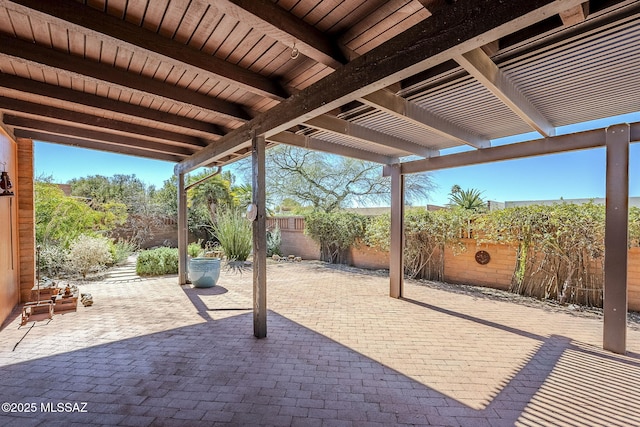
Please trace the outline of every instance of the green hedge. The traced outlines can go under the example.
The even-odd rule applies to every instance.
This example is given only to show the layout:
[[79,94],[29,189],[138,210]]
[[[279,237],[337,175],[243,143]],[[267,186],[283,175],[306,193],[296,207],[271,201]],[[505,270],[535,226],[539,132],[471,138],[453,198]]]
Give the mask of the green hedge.
[[179,257],[177,248],[162,247],[155,249],[142,251],[137,257],[136,272],[138,275],[147,276],[173,274],[178,274],[178,263]]

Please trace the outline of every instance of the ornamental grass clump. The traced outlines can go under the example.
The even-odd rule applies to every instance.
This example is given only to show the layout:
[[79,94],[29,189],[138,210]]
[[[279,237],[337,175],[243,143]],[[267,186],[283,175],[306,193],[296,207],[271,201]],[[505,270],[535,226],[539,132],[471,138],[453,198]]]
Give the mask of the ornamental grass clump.
[[216,221],[213,226],[214,235],[222,248],[227,258],[228,262],[242,262],[246,261],[252,251],[252,223],[246,219],[239,209],[228,209],[226,210],[221,210],[216,217]]

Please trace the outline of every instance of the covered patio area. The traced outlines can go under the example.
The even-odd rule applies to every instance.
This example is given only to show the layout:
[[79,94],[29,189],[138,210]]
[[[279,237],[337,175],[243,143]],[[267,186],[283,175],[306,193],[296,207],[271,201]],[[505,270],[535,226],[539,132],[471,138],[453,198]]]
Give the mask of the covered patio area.
[[[450,288],[406,280],[403,299],[388,298],[389,276],[316,262],[269,264],[269,338],[257,340],[247,332],[252,326],[252,273],[223,271],[218,286],[207,290],[175,286],[176,277],[82,285],[81,290],[93,294],[95,305],[20,328],[17,317],[0,332],[0,394],[2,402],[34,404],[35,412],[0,412],[0,424],[5,426],[56,425],[175,425],[179,426],[244,425],[365,426],[414,425],[470,426],[589,425],[627,426],[640,424],[640,328],[633,324],[628,328],[626,356],[602,350],[602,319],[595,316],[584,317],[553,309],[527,306]],[[57,411],[58,403],[70,404],[71,412]]]

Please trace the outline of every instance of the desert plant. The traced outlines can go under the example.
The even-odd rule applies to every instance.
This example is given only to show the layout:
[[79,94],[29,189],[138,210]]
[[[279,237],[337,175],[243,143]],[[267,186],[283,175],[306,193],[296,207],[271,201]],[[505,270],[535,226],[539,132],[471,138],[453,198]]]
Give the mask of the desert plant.
[[112,262],[112,258],[109,246],[109,240],[102,237],[94,237],[86,235],[81,235],[71,243],[69,251],[68,263],[71,269],[77,270],[85,279],[87,273],[101,269]]
[[213,227],[215,236],[219,242],[226,256],[228,261],[246,261],[252,250],[252,223],[246,219],[240,210],[234,209],[228,209],[218,211],[217,219]]
[[177,274],[178,270],[178,263],[179,257],[177,248],[160,247],[155,249],[146,250],[139,253],[136,266],[136,274],[144,276],[160,275],[173,274]]
[[200,255],[202,251],[202,240],[197,241],[199,242],[192,242],[188,244],[187,251],[188,255],[193,258],[200,256]]
[[67,268],[67,265],[69,253],[67,249],[60,245],[46,244],[39,247],[38,252],[38,270],[40,276],[46,276],[54,278],[59,276],[61,272]]
[[281,248],[280,250],[281,242],[281,232],[280,228],[276,226],[275,228],[267,232],[267,256],[282,255]]

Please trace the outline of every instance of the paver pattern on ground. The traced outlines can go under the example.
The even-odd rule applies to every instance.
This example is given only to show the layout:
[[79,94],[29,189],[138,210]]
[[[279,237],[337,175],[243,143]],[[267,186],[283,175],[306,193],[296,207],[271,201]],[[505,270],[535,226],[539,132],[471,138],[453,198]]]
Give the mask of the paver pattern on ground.
[[[133,281],[108,280],[80,285],[82,292],[92,293],[95,305],[20,327],[16,317],[0,333],[0,403],[29,404],[33,412],[0,412],[1,426],[83,426],[92,425],[157,426],[269,425],[278,426],[373,426],[408,425],[463,426],[640,426],[640,330],[628,328],[626,356],[602,350],[602,320],[442,290],[407,280],[404,299],[390,299],[388,278],[315,262],[296,263],[270,263],[268,267],[268,337],[260,340],[253,338],[252,272],[223,271],[217,287],[206,289],[179,286],[175,276]],[[87,404],[71,411],[52,411],[58,403]]]

